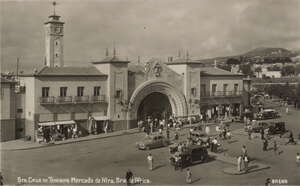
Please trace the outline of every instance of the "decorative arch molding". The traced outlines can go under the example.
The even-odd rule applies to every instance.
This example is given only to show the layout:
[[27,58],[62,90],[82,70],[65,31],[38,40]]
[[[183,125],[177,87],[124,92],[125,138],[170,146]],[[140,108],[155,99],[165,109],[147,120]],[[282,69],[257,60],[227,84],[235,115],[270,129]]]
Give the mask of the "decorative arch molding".
[[136,88],[131,97],[129,103],[129,108],[127,114],[127,120],[130,121],[135,120],[137,119],[137,115],[138,109],[140,105],[145,98],[152,93],[157,92],[161,93],[167,96],[171,105],[173,114],[176,116],[183,116],[187,115],[187,103],[185,97],[182,92],[175,87],[169,83],[161,80],[150,80],[145,82]]

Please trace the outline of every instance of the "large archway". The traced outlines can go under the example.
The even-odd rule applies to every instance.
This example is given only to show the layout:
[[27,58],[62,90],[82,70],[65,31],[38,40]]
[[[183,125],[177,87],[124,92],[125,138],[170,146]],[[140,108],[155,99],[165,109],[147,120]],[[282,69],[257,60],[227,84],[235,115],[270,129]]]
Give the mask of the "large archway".
[[158,80],[151,80],[146,82],[145,82],[138,87],[133,93],[130,99],[129,104],[129,108],[127,114],[127,119],[129,122],[128,128],[132,128],[136,126],[136,122],[138,118],[138,111],[140,106],[146,97],[152,94],[153,93],[159,93],[163,95],[167,98],[171,107],[172,113],[176,116],[186,116],[187,114],[187,103],[185,97],[180,90],[179,90],[172,85],[164,81]]
[[164,118],[168,118],[172,113],[172,108],[168,97],[164,94],[157,92],[153,92],[144,98],[144,99],[139,106],[137,113],[137,119],[140,120],[144,120],[149,116],[152,118],[162,119]]

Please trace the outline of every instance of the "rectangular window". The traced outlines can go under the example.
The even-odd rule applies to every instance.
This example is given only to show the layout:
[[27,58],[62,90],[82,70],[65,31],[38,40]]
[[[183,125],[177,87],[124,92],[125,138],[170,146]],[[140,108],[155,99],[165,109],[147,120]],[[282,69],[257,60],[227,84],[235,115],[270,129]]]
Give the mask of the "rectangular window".
[[215,96],[216,95],[217,85],[218,84],[212,84],[212,95]]
[[227,95],[227,92],[228,84],[223,84],[223,95]]
[[5,88],[1,87],[1,99],[5,98],[4,97],[4,89]]
[[191,95],[195,97],[197,95],[196,88],[191,88]]
[[239,85],[238,84],[234,84],[234,94],[237,95],[238,93]]
[[84,87],[77,87],[77,96],[83,96],[84,94]]
[[117,98],[121,98],[122,94],[122,90],[117,90],[116,93],[115,97]]
[[200,87],[201,87],[200,92],[201,96],[206,96],[206,84],[201,84]]
[[66,97],[67,95],[67,87],[60,87],[60,96],[62,97]]
[[98,87],[94,87],[94,96],[100,96],[100,93],[101,87],[97,86]]
[[49,93],[50,87],[42,87],[42,97],[49,97]]

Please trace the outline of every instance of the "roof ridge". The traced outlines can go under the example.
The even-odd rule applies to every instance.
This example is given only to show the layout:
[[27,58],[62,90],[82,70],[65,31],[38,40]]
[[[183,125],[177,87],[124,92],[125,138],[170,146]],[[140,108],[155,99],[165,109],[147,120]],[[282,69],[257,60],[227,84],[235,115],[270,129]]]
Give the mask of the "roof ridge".
[[38,75],[40,75],[45,69],[50,68],[48,66],[44,66],[43,68],[42,66],[42,70],[41,68],[37,74]]

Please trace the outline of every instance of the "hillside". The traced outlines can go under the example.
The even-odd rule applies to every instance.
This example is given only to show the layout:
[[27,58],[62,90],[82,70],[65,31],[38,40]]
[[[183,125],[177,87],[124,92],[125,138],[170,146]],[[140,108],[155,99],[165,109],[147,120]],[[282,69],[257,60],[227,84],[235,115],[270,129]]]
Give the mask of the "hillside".
[[260,47],[262,48],[257,48],[246,53],[241,56],[246,56],[251,58],[252,57],[292,57],[296,54],[286,49],[282,48],[274,48]]

